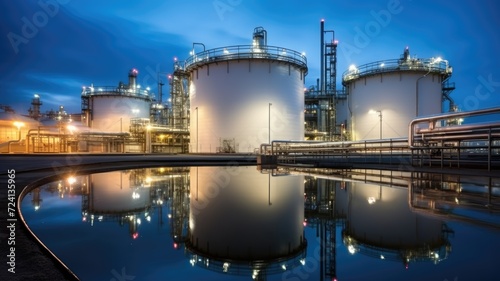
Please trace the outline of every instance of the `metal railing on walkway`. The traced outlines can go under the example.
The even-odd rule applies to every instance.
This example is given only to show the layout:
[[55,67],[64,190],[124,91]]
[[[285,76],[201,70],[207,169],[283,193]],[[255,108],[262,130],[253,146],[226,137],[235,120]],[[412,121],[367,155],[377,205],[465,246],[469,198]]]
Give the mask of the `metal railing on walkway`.
[[498,114],[489,120],[500,120],[500,107],[486,109],[466,112],[449,113],[418,118],[413,120],[409,125],[409,133],[408,138],[334,142],[275,140],[268,144],[262,144],[260,148],[260,154],[276,156],[277,164],[284,165],[311,165],[316,166],[327,165],[348,165],[371,164],[398,165],[447,168],[477,168],[491,170],[500,168],[500,121],[462,125],[445,126],[447,121],[470,117]]

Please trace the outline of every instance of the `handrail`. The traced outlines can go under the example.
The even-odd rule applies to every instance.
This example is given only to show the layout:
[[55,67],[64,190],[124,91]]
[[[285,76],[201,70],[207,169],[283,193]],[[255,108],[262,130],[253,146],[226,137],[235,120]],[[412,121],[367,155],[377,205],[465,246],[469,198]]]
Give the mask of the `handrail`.
[[154,95],[151,91],[138,88],[134,88],[109,86],[94,86],[90,87],[83,87],[82,90],[81,96],[86,97],[86,96],[103,95],[118,95],[134,97],[146,98],[154,100]]
[[[408,140],[408,145],[410,148],[414,148],[414,142],[415,126],[420,123],[429,123],[429,131],[435,130],[434,129],[437,121],[441,120],[454,119],[458,118],[476,116],[489,114],[500,113],[500,107],[492,107],[494,108],[489,108],[472,111],[458,112],[449,113],[420,117],[412,120],[409,125]],[[460,130],[460,126],[453,126]]]
[[296,65],[307,72],[307,60],[305,54],[290,49],[273,46],[263,46],[241,45],[222,47],[208,50],[197,53],[187,58],[183,67],[185,70],[189,70],[210,62],[255,58],[274,60],[289,62]]
[[398,59],[383,60],[361,65],[358,67],[352,67],[342,74],[342,82],[344,83],[349,81],[366,75],[399,71],[427,71],[436,73],[447,76],[451,75],[452,71],[452,67],[449,66],[447,60],[439,60],[432,58],[430,59],[410,59],[406,60]]

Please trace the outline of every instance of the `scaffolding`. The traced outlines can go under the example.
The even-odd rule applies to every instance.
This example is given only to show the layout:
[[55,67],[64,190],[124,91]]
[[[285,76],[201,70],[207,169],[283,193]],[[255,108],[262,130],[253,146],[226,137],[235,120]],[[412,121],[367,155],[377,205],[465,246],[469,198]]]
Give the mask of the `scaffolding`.
[[[316,87],[313,86],[305,91],[305,136],[307,140],[318,140],[331,141],[337,139],[340,134],[336,124],[336,110],[335,110],[337,90],[336,89],[336,78],[337,46],[338,42],[334,39],[334,30],[324,30],[324,21],[321,21],[320,40],[320,68],[321,72],[320,77],[317,81]],[[325,41],[325,36],[330,36],[332,37]]]
[[188,83],[190,74],[182,66],[177,60],[174,65],[174,72],[169,81],[170,85],[170,92],[172,107],[171,118],[169,118],[169,124],[172,128],[177,129],[187,130],[189,128],[189,124],[190,110]]

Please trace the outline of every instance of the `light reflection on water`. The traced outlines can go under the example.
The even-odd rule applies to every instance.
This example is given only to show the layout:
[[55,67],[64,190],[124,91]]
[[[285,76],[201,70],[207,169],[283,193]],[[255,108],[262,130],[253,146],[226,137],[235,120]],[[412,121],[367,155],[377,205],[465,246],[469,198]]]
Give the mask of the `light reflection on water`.
[[500,222],[499,209],[500,180],[493,178],[478,178],[384,171],[291,170],[287,169],[257,171],[256,167],[196,167],[156,168],[109,172],[65,178],[34,190],[23,200],[22,211],[28,224],[45,244],[83,280],[362,280],[370,279],[399,280],[476,280],[480,275],[482,280],[495,280],[497,273],[491,261],[500,259]]

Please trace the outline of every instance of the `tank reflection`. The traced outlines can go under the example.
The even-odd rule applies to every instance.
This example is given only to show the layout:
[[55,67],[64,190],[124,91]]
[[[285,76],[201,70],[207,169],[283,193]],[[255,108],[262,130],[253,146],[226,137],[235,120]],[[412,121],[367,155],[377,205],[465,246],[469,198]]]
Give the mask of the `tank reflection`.
[[337,198],[346,209],[341,211],[347,213],[346,225],[342,232],[343,242],[351,254],[360,253],[381,259],[399,261],[407,267],[411,261],[430,261],[437,263],[446,258],[452,249],[447,236],[451,231],[443,221],[413,213],[407,203],[408,193],[407,189],[384,185],[377,185],[369,183],[355,182],[348,182],[345,191]]
[[[451,247],[448,236],[454,232],[443,222],[452,220],[500,229],[500,179],[393,171],[312,169],[295,169],[284,167],[274,170],[257,171],[254,167],[229,167],[186,167],[141,169],[68,177],[31,191],[31,205],[37,210],[51,204],[51,196],[59,200],[75,197],[82,197],[82,221],[90,226],[102,222],[114,222],[127,227],[132,238],[137,238],[141,226],[148,222],[168,225],[174,249],[185,250],[188,262],[195,266],[225,274],[236,274],[262,280],[273,273],[283,273],[282,278],[289,280],[300,277],[299,273],[318,262],[321,280],[337,280],[337,251],[348,251],[355,255],[361,254],[386,261],[397,261],[407,266],[413,262],[429,261],[437,263],[451,255]],[[305,227],[315,229],[319,249],[311,249],[315,256],[306,257]],[[347,249],[337,247],[341,240]]]
[[186,242],[186,248],[189,253],[191,265],[229,274],[245,275],[262,281],[267,275],[286,271],[298,266],[305,264],[305,259],[307,242],[304,236],[304,217],[303,176],[281,176],[274,174],[269,170],[261,173],[254,167],[193,167],[190,172],[191,182],[191,192],[189,230],[189,236]]
[[118,222],[121,226],[128,225],[129,233],[135,240],[139,235],[138,227],[145,221],[149,222],[151,218],[149,211],[151,207],[151,198],[150,179],[146,170],[133,170],[131,171],[117,171],[93,174],[86,176],[82,179],[88,187],[88,192],[86,192],[82,198],[82,220],[89,223],[93,226],[95,222],[114,221]]

